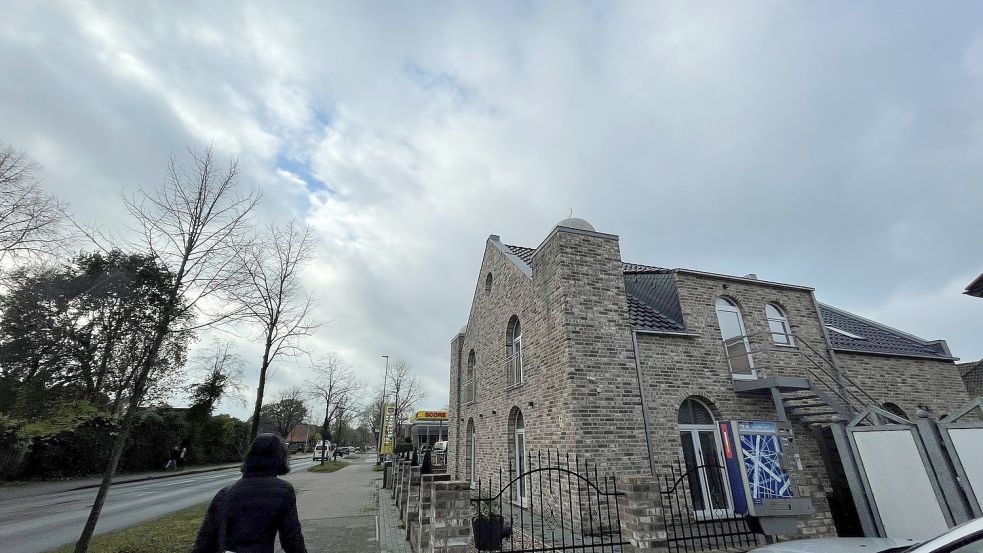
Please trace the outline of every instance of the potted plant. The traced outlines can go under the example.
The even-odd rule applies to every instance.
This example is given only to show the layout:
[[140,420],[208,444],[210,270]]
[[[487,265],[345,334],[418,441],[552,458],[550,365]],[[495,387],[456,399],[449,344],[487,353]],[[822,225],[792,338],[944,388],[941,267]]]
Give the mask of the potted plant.
[[503,539],[512,535],[512,528],[504,522],[504,518],[498,511],[498,505],[494,500],[484,501],[474,501],[475,508],[472,519],[472,526],[475,545],[476,549],[482,551],[497,551],[501,549]]

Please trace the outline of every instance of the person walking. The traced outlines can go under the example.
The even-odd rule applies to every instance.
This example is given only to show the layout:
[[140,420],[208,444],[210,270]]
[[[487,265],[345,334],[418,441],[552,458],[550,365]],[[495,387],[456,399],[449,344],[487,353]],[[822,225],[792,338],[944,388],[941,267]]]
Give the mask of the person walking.
[[184,444],[182,444],[180,450],[177,460],[177,470],[180,471],[184,469],[186,459],[187,451],[187,446]]
[[177,470],[177,463],[179,456],[179,450],[178,446],[174,446],[170,451],[169,455],[169,459],[165,467],[165,471],[173,470]]
[[286,446],[279,436],[272,434],[261,434],[254,439],[242,465],[242,478],[219,491],[212,500],[198,533],[192,553],[219,553],[228,551],[240,553],[273,553],[276,536],[279,534],[280,543],[285,553],[307,553],[297,512],[295,491],[290,483],[277,477],[287,474],[290,470]]

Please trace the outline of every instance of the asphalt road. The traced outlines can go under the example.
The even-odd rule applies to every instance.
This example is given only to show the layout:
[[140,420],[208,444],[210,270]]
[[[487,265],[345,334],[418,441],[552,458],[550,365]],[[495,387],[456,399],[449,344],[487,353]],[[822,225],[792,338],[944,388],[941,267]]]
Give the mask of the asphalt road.
[[[98,489],[92,488],[4,500],[0,505],[0,548],[6,553],[38,553],[76,541],[83,527]],[[176,476],[150,481],[119,484],[112,487],[103,508],[96,532],[102,533],[134,525],[211,499],[218,490],[241,476],[238,467],[218,471]],[[293,471],[304,470],[313,463],[307,457],[290,461]]]

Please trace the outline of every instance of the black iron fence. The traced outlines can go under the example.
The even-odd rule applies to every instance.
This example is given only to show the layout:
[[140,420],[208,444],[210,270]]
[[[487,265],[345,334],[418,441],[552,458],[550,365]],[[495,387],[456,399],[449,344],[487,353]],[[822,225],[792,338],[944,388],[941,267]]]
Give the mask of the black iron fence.
[[619,553],[626,542],[622,539],[619,512],[620,493],[614,476],[599,474],[598,467],[579,457],[552,451],[528,454],[509,463],[508,469],[499,468],[497,476],[477,479],[472,496],[472,532],[475,548],[484,551],[509,551],[516,553],[590,549],[592,553]]
[[677,460],[674,464],[667,466],[659,477],[661,489],[661,504],[667,536],[669,552],[728,551],[746,551],[758,546],[758,538],[751,530],[744,515],[735,515],[725,468],[718,464],[704,464],[698,465]]

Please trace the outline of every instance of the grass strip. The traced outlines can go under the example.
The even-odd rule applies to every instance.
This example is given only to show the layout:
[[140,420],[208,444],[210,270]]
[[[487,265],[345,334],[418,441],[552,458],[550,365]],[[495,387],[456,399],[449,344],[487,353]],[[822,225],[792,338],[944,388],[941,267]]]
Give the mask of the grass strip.
[[337,471],[349,465],[349,463],[330,460],[332,461],[325,461],[323,465],[319,463],[312,466],[307,470],[311,472],[328,473]]
[[[88,549],[89,553],[186,553],[191,550],[209,503],[205,502],[189,508],[146,522],[127,528],[94,536]],[[74,549],[74,543],[65,545],[57,549],[52,553],[71,553]]]

